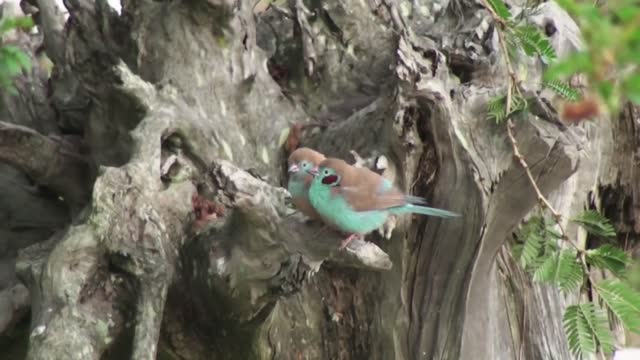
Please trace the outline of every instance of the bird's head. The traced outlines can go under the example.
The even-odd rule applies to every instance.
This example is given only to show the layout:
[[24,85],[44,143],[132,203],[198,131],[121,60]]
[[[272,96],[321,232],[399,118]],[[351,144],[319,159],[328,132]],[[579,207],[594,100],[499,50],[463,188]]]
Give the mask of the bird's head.
[[343,160],[331,158],[328,158],[323,161],[320,164],[317,172],[316,181],[326,186],[339,186],[342,179],[345,173],[349,169],[349,165],[345,162]]
[[299,176],[315,176],[314,171],[320,163],[326,158],[320,153],[308,148],[299,148],[291,154],[288,160],[288,172],[290,176],[298,175]]

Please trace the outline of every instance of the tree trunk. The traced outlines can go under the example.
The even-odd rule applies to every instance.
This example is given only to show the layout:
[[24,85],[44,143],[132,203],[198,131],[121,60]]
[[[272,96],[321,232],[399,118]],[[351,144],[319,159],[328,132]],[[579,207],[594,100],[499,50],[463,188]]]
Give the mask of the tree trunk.
[[[384,0],[271,1],[191,0],[173,1],[123,0],[120,15],[104,0],[66,0],[67,20],[50,0],[22,0],[22,8],[35,17],[39,33],[15,33],[11,39],[30,53],[35,67],[17,80],[18,96],[2,95],[0,110],[0,216],[4,220],[0,226],[0,350],[16,358],[57,359],[570,359],[562,328],[562,310],[579,295],[562,296],[556,289],[536,284],[518,268],[510,254],[509,240],[521,221],[536,208],[537,196],[516,160],[504,125],[486,120],[486,101],[505,89],[507,77],[490,14],[473,0],[426,3]],[[602,207],[623,235],[635,242],[640,231],[638,185],[639,110],[628,106],[620,117],[570,125],[561,123],[553,106],[554,96],[538,88],[543,63],[523,56],[517,68],[528,73],[525,88],[538,99],[531,112],[516,120],[515,138],[541,190],[568,219],[586,206]],[[407,216],[387,224],[394,229],[389,239],[376,233],[340,252],[340,236],[306,221],[288,206],[285,167],[288,145],[298,143],[353,162],[352,150],[365,157],[356,161],[385,175],[406,191],[429,199],[432,205],[464,214],[459,220]],[[581,46],[576,24],[553,2],[542,3],[530,21],[542,28],[553,26],[552,43],[561,57]],[[578,229],[567,223],[568,235],[589,241]]]

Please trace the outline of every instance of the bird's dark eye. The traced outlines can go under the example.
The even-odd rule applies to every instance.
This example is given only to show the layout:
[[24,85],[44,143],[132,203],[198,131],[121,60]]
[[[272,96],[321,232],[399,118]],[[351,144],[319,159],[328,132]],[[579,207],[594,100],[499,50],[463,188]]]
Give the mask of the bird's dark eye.
[[323,175],[329,175],[329,172],[326,168],[323,172]]
[[301,163],[301,167],[306,169],[307,168],[309,167],[309,163],[305,161],[302,161]]

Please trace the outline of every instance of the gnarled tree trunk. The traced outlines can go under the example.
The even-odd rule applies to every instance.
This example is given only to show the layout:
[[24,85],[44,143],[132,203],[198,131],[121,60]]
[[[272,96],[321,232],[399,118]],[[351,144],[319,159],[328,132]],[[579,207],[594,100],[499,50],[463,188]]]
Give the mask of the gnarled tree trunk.
[[[578,295],[564,297],[555,289],[535,284],[516,266],[505,244],[522,219],[535,208],[538,199],[514,154],[504,126],[485,119],[486,100],[504,90],[507,78],[491,17],[476,1],[456,0],[429,3],[383,0],[271,1],[191,0],[173,1],[123,0],[120,14],[104,0],[67,0],[68,19],[48,0],[22,0],[22,8],[37,20],[38,34],[15,33],[13,39],[32,55],[34,69],[17,80],[18,96],[2,95],[0,113],[0,214],[3,251],[0,306],[1,349],[29,359],[248,359],[570,359],[561,324],[563,306]],[[634,239],[638,233],[637,166],[638,109],[628,108],[621,120],[564,125],[555,114],[553,96],[538,87],[543,63],[524,57],[519,67],[528,73],[524,87],[539,99],[529,114],[516,121],[515,138],[542,191],[567,218],[592,202],[619,220],[618,227]],[[376,233],[340,252],[338,236],[306,222],[288,206],[284,168],[286,143],[313,147],[328,155],[353,160],[351,150],[406,191],[429,198],[432,205],[464,214],[458,221],[416,216],[398,219],[389,241]],[[540,27],[555,29],[550,38],[561,56],[581,47],[575,23],[554,2],[543,3],[531,21]],[[585,236],[567,223],[569,236]]]

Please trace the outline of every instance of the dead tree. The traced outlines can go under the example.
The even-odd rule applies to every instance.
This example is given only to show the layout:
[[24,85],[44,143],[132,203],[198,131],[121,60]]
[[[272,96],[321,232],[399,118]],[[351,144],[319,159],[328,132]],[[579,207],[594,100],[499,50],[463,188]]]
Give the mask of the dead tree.
[[[198,1],[123,1],[120,14],[102,0],[65,0],[68,19],[48,0],[22,0],[22,9],[37,21],[38,34],[15,34],[14,40],[30,53],[35,67],[17,80],[18,96],[2,95],[0,134],[0,199],[4,221],[0,230],[7,249],[2,268],[13,269],[0,285],[16,291],[1,296],[0,320],[8,314],[6,351],[30,359],[166,358],[171,359],[509,359],[570,358],[562,333],[561,313],[566,301],[555,289],[534,284],[515,265],[505,244],[522,219],[536,207],[538,199],[517,160],[504,128],[485,119],[486,102],[507,84],[495,28],[487,11],[474,1],[456,0],[426,4],[381,0],[359,1]],[[514,137],[544,195],[564,214],[576,213],[589,202],[608,201],[610,214],[619,214],[619,228],[634,236],[638,231],[635,196],[632,209],[617,206],[637,192],[636,157],[626,150],[637,146],[638,110],[629,108],[619,120],[565,125],[557,118],[552,97],[536,85],[543,66],[537,59],[524,60],[530,81],[523,86],[540,100],[517,124]],[[428,198],[432,205],[464,214],[458,221],[413,216],[398,219],[389,241],[376,234],[344,251],[337,250],[340,237],[291,213],[285,188],[285,143],[306,145],[353,162],[351,150],[406,191]],[[561,56],[580,46],[578,29],[566,13],[548,1],[530,21],[555,31],[548,35]],[[568,225],[569,234],[578,236],[577,229]]]

